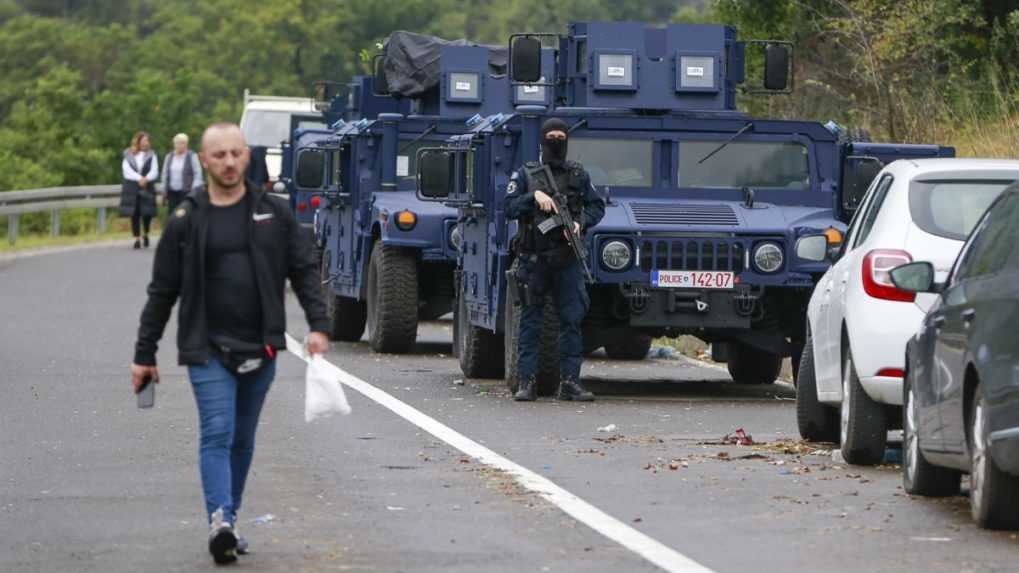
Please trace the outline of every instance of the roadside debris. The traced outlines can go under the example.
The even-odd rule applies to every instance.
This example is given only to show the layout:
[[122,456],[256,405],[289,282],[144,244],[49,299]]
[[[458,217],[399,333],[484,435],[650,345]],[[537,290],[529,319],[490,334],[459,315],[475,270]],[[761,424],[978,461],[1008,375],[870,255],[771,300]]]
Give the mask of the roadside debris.
[[747,434],[743,428],[739,428],[731,434],[727,434],[720,439],[721,445],[729,445],[750,446],[755,444],[751,435]]
[[461,386],[465,385],[465,383],[464,379],[456,379],[452,381],[455,386]]
[[395,512],[400,511],[405,511],[406,509],[405,507],[395,506],[390,506],[386,505],[387,510]]
[[258,517],[253,520],[255,524],[259,525],[263,525],[268,524],[272,522],[276,519],[276,516],[270,513]]
[[604,432],[606,433],[615,431],[618,427],[614,424],[609,424],[607,425],[602,427],[598,427],[597,430],[599,432]]

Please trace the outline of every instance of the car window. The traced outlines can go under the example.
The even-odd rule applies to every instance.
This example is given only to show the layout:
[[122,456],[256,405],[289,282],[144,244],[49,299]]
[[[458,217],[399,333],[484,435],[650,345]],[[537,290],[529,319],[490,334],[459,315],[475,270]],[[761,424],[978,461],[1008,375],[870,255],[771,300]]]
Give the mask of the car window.
[[805,190],[810,188],[809,154],[807,146],[794,142],[733,142],[720,149],[718,141],[679,141],[679,154],[678,184],[680,188],[724,189],[749,187],[758,188]]
[[259,110],[249,110],[244,113],[240,127],[247,143],[253,146],[279,147],[282,141],[289,140],[290,136],[290,112]]
[[577,137],[570,140],[567,155],[568,159],[581,163],[590,175],[591,182],[597,186],[651,187],[653,183],[653,157],[654,141],[629,139],[602,139]]
[[867,206],[866,211],[861,219],[859,230],[854,239],[852,245],[853,249],[865,241],[871,231],[892,183],[895,179],[890,175],[884,175],[880,181],[872,197]]
[[961,241],[965,239],[991,203],[1013,181],[1001,180],[923,180],[911,182],[909,193],[910,212],[913,220],[923,231],[938,236]]
[[981,221],[965,246],[953,273],[952,283],[978,277],[992,275],[1005,267],[1019,237],[1019,195],[1009,194],[990,208],[985,218]]

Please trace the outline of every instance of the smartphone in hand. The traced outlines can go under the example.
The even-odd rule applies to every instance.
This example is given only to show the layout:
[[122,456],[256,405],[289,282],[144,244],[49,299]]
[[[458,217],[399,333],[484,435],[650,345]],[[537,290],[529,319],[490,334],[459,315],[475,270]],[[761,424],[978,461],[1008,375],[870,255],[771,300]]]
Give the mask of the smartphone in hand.
[[137,394],[137,406],[142,409],[154,407],[155,393],[155,385],[151,376],[146,376],[143,381],[141,390]]

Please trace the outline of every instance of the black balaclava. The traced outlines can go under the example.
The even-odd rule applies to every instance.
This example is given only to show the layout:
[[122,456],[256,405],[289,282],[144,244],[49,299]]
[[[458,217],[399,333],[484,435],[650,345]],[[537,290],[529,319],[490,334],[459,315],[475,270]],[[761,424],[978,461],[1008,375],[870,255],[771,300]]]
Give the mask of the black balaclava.
[[[565,122],[559,119],[552,118],[545,121],[542,126],[541,131],[541,141],[542,161],[551,166],[561,166],[565,160],[567,155],[569,127]],[[546,139],[546,135],[550,132],[559,130],[568,135],[566,140],[552,140]]]

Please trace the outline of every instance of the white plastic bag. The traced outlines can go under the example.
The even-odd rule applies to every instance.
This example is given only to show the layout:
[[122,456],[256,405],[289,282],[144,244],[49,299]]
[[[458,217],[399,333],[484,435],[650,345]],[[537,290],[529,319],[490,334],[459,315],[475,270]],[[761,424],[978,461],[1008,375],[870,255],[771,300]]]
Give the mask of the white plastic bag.
[[309,422],[330,416],[335,413],[349,414],[351,409],[339,379],[339,373],[319,355],[313,355],[306,370],[306,388],[305,421]]

